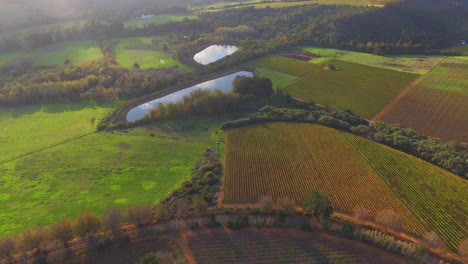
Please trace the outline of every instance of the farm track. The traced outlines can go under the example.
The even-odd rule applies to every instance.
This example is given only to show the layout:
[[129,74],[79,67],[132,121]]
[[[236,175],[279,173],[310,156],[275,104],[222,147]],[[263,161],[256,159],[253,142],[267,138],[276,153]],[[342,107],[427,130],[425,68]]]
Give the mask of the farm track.
[[394,108],[396,104],[402,100],[412,89],[420,83],[426,78],[427,78],[430,73],[437,67],[447,59],[443,59],[437,63],[432,69],[432,70],[421,76],[412,82],[398,95],[383,109],[373,118],[372,118],[370,122],[376,122],[382,120],[383,117]]

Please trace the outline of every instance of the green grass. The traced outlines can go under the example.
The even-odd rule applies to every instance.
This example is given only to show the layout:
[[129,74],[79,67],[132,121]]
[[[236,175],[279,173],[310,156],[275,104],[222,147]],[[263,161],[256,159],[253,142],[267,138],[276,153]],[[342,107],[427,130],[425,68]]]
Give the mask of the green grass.
[[[205,149],[214,145],[214,139],[219,136],[213,132],[218,130],[220,122],[207,119],[194,119],[184,121],[166,122],[121,132],[108,132],[96,133],[0,165],[0,235],[17,233],[26,227],[37,225],[51,225],[65,218],[73,218],[85,211],[91,211],[101,215],[109,206],[116,206],[123,209],[132,204],[145,203],[154,204],[166,196],[190,176],[190,171],[196,161],[200,159]],[[51,126],[50,131],[58,130]]]
[[264,68],[258,68],[255,73],[262,77],[264,77],[268,78],[272,81],[273,85],[274,88],[279,87],[281,87],[298,79],[298,77],[289,74],[283,73],[268,69]]
[[272,70],[296,76],[302,76],[312,71],[320,68],[320,66],[312,64],[302,61],[294,59],[281,56],[269,55],[256,60],[251,62],[254,66],[262,68],[266,68]]
[[158,50],[152,44],[152,38],[141,37],[139,38],[125,38],[113,40],[116,43],[113,49],[114,54],[117,62],[123,66],[128,67],[133,67],[134,63],[138,63],[141,69],[157,69],[177,66],[180,71],[185,72],[190,71],[191,68],[172,58],[174,56],[168,51]]
[[428,227],[440,235],[448,244],[453,249],[457,248],[460,241],[468,236],[468,225],[466,225],[466,218],[468,214],[468,181],[467,181],[440,168],[405,153],[393,150],[386,146],[374,143],[368,140],[351,135],[345,134],[350,141],[380,176],[402,201],[406,203],[410,210]]
[[185,18],[189,19],[193,19],[197,17],[196,16],[188,15],[159,15],[155,17],[150,19],[140,20],[134,20],[128,21],[124,23],[125,28],[142,28],[146,25],[152,24],[159,25],[171,22],[178,22],[184,20]]
[[420,86],[428,88],[440,89],[464,94],[468,96],[468,61],[464,60],[446,60],[431,72],[424,80],[419,83],[419,87]]
[[0,66],[1,66],[10,60],[16,57],[30,57],[36,65],[54,66],[59,65],[63,65],[67,59],[74,63],[84,62],[99,58],[103,56],[99,45],[96,41],[86,40],[85,41],[65,42],[29,52],[18,52],[11,54],[0,54]]
[[333,71],[324,67],[302,78],[295,82],[284,87],[283,90],[291,95],[302,99],[314,101],[317,103],[336,107],[342,110],[349,110],[356,114],[360,115],[367,118],[372,118],[387,105],[410,83],[419,76],[414,74],[395,71],[337,60],[331,60],[330,63],[336,66],[337,70]]
[[430,56],[408,55],[386,56],[382,56],[365,53],[317,47],[301,47],[304,51],[315,54],[320,55],[325,57],[309,61],[315,64],[325,62],[335,58],[340,60],[372,66],[394,70],[421,74],[425,74],[435,67],[444,57],[440,56]]
[[62,43],[34,52],[35,56],[34,60],[37,65],[59,65],[63,64],[65,60],[69,60],[73,63],[83,62],[92,60],[97,59],[103,56],[99,44],[95,41],[78,41],[74,42],[70,42]]
[[93,132],[94,128],[91,124],[91,118],[97,118],[96,123],[107,113],[117,106],[117,103],[102,104],[82,103],[69,103],[63,104],[37,106],[30,106],[0,109],[0,124],[8,124],[0,126],[0,143],[2,151],[0,151],[0,162],[2,162],[61,142]]

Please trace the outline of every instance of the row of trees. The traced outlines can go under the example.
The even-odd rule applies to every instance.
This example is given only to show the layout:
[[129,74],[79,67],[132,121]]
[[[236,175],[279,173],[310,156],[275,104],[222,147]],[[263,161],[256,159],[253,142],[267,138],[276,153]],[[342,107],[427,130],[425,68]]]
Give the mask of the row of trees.
[[272,83],[270,79],[261,77],[256,77],[237,76],[233,82],[233,92],[224,93],[220,90],[216,90],[212,91],[199,89],[193,91],[188,95],[183,97],[183,100],[177,103],[168,103],[164,105],[160,102],[157,107],[149,110],[148,117],[151,120],[160,120],[171,119],[186,116],[190,116],[202,114],[206,115],[221,114],[229,113],[238,110],[243,102],[246,102],[250,97],[248,96],[269,96],[273,94]]

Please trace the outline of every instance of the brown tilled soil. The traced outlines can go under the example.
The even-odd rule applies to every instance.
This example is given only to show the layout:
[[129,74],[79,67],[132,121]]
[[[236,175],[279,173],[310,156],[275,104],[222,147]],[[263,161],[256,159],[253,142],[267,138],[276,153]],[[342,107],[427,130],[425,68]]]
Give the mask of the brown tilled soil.
[[303,61],[309,61],[318,58],[322,57],[322,56],[315,54],[310,53],[303,51],[298,50],[290,52],[284,53],[281,55],[283,56]]
[[358,242],[333,236],[320,232],[307,232],[296,230],[274,229],[256,229],[252,228],[228,233],[222,230],[200,231],[193,234],[188,240],[188,244],[197,263],[320,263],[364,263],[395,264],[409,264],[414,262],[380,249]]

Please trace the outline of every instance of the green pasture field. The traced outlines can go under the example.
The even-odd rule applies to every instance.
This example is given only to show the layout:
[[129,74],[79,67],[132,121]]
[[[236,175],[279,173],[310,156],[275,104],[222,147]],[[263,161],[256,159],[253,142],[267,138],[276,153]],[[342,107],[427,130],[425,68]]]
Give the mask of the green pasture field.
[[257,67],[270,69],[271,70],[280,72],[291,75],[298,76],[302,76],[312,71],[320,68],[321,66],[298,60],[286,57],[274,55],[269,55],[253,61],[252,60],[251,64]]
[[[116,206],[123,209],[133,204],[145,203],[154,204],[163,198],[189,178],[191,169],[207,148],[214,147],[216,139],[223,133],[216,134],[220,125],[219,121],[195,119],[175,122],[164,122],[143,127],[121,131],[94,133],[75,140],[8,162],[0,164],[0,235],[19,233],[24,228],[36,225],[51,225],[65,218],[73,218],[87,210],[101,215],[109,206]],[[50,131],[59,130],[51,126]],[[21,133],[27,135],[29,131]]]
[[146,25],[155,24],[155,25],[159,25],[171,22],[178,22],[184,20],[185,18],[189,19],[193,19],[197,17],[192,15],[182,14],[184,15],[157,15],[156,17],[148,19],[142,20],[137,19],[128,21],[124,23],[125,28],[142,28]]
[[177,66],[180,71],[184,72],[191,71],[191,68],[172,58],[173,56],[170,51],[165,51],[157,49],[152,43],[152,38],[142,37],[137,38],[125,38],[112,40],[115,44],[113,49],[113,53],[118,63],[123,66],[131,68],[135,62],[139,64],[141,69],[155,69],[166,68],[174,66]]
[[350,51],[333,49],[316,47],[301,47],[301,49],[307,52],[323,56],[322,58],[315,59],[310,61],[311,63],[318,64],[334,59],[356,63],[399,71],[424,74],[433,69],[444,57],[440,56],[409,55],[382,56],[359,52]]
[[0,126],[0,143],[2,151],[0,151],[0,163],[31,152],[37,151],[74,138],[87,134],[92,133],[95,129],[91,122],[92,117],[96,119],[95,124],[97,124],[102,117],[118,105],[116,101],[115,103],[100,104],[88,103],[72,103],[37,106],[29,106],[10,108],[4,108],[0,109],[0,124],[5,124]]
[[345,134],[348,139],[394,192],[409,208],[418,218],[421,222],[441,236],[441,238],[447,242],[451,249],[457,249],[459,242],[468,236],[468,225],[466,225],[466,217],[468,214],[468,182],[460,177],[438,167],[423,161],[413,156],[392,149],[386,146],[374,143],[368,140],[352,135]]
[[306,100],[313,101],[320,104],[336,107],[341,110],[349,110],[356,114],[360,115],[367,118],[372,118],[387,105],[404,89],[420,75],[415,74],[395,71],[374,67],[353,63],[337,60],[332,60],[328,62],[336,66],[337,70],[330,70],[326,67],[322,66],[322,68],[309,74],[295,82],[283,87],[284,92],[296,97]]
[[259,76],[268,78],[272,81],[273,85],[274,88],[279,87],[281,87],[298,79],[298,77],[288,74],[280,72],[279,72],[265,68],[260,68],[256,69],[255,74],[259,75]]
[[83,62],[97,59],[103,56],[99,45],[96,41],[88,40],[83,41],[64,42],[30,52],[17,52],[10,54],[0,54],[0,67],[10,60],[19,57],[28,57],[32,59],[36,65],[55,66],[64,64],[65,60],[69,60],[73,63]]
[[417,85],[428,88],[440,89],[464,94],[468,96],[468,60],[457,60],[447,59],[436,68],[423,80]]

